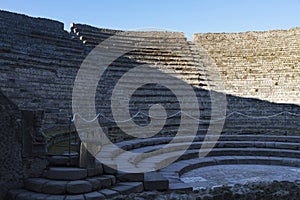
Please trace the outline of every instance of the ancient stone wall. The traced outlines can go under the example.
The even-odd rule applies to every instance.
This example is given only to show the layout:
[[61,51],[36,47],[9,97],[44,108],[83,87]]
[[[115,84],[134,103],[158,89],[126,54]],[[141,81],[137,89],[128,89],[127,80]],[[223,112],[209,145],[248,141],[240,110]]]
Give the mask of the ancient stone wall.
[[[289,133],[292,132],[297,133],[300,121],[298,105],[300,104],[299,98],[300,54],[300,29],[296,28],[288,30],[278,30],[262,32],[228,33],[204,33],[194,35],[193,40],[202,47],[208,51],[208,53],[215,62],[218,69],[225,88],[223,91],[228,94],[228,114],[235,112],[239,112],[249,116],[245,116],[237,114],[230,116],[226,122],[227,129],[244,132],[255,131],[270,133],[276,131]],[[270,104],[269,102],[279,103],[278,105]],[[260,118],[264,116],[272,116],[269,118]],[[254,118],[250,116],[257,116],[258,118]],[[240,98],[231,98],[237,96]],[[290,113],[296,113],[296,116]]]
[[299,88],[300,72],[300,28],[295,28],[288,30],[275,30],[263,32],[226,33],[200,33],[194,35],[193,40],[206,49],[207,49],[211,57],[215,60],[216,64],[225,83],[226,93],[242,97],[246,97],[255,98],[278,103],[288,103],[300,105],[300,92]]
[[0,16],[0,33],[2,36],[0,40],[0,86],[4,94],[12,100],[22,110],[41,110],[45,112],[43,126],[45,132],[49,131],[65,129],[71,114],[71,100],[72,86],[78,69],[84,57],[84,47],[82,43],[67,32],[63,30],[63,24],[59,22],[46,19],[28,17],[28,16],[1,11]]
[[23,178],[24,168],[23,170],[22,155],[21,156],[22,148],[22,127],[21,122],[22,116],[20,110],[7,98],[0,92],[0,128],[0,164],[0,199],[3,199],[7,189],[15,187],[15,188],[20,187],[22,183],[20,178]]
[[[299,134],[300,120],[299,81],[300,29],[292,29],[287,31],[254,32],[234,34],[196,34],[194,40],[203,47],[207,49],[210,55],[215,61],[225,83],[225,90],[219,90],[214,87],[206,87],[208,83],[213,86],[218,83],[205,74],[211,66],[206,63],[201,51],[195,50],[195,43],[187,41],[183,33],[169,32],[136,32],[135,37],[122,36],[117,38],[109,48],[117,50],[136,43],[143,43],[145,47],[128,52],[114,60],[110,65],[101,80],[93,80],[99,81],[96,94],[96,110],[108,118],[99,117],[99,122],[110,134],[121,133],[115,123],[110,121],[113,117],[109,106],[111,102],[111,94],[118,80],[127,72],[139,65],[148,64],[158,66],[159,70],[167,72],[168,78],[175,77],[179,80],[192,86],[197,95],[201,114],[199,120],[199,133],[205,134],[211,117],[211,93],[224,91],[227,95],[228,107],[224,130],[226,134],[258,133],[288,135]],[[48,19],[34,18],[0,10],[0,86],[2,93],[0,93],[1,112],[0,121],[1,130],[0,153],[1,164],[0,169],[0,200],[7,189],[21,184],[20,179],[25,176],[39,176],[41,169],[47,165],[42,158],[31,157],[22,161],[22,156],[26,158],[24,132],[20,134],[20,123],[21,115],[19,110],[41,116],[41,131],[49,135],[57,131],[67,131],[72,113],[72,90],[79,67],[86,56],[96,45],[113,35],[122,31],[103,29],[74,23],[70,32],[64,31],[62,23]],[[160,133],[164,135],[171,135],[177,132],[180,122],[180,105],[173,93],[167,88],[154,83],[145,85],[137,89],[130,102],[132,117],[140,111],[149,115],[150,106],[159,103],[166,107],[169,118]],[[149,125],[149,118],[139,114],[134,122],[139,125]],[[143,78],[152,74],[135,74]],[[88,113],[92,119],[95,113]],[[90,81],[88,75],[85,81]],[[132,82],[127,82],[130,88]],[[86,85],[84,80],[81,84]],[[261,116],[271,116],[266,118]],[[206,76],[207,80],[202,79]],[[294,115],[289,113],[298,113]]]
[[[178,33],[139,33],[140,35],[135,38],[118,37],[118,41],[113,44],[117,47],[123,47],[129,43],[140,38],[147,38],[146,47],[151,47],[150,52],[146,49],[141,49],[137,52],[122,56],[130,59],[125,62],[121,60],[113,63],[110,67],[117,67],[118,70],[126,72],[131,64],[135,66],[145,63],[155,65],[162,65],[164,69],[173,68],[174,73],[181,74],[181,79],[193,86],[197,94],[200,106],[201,116],[199,123],[199,132],[206,133],[208,124],[205,120],[210,120],[211,110],[211,94],[207,91],[212,90],[226,93],[228,104],[224,132],[228,134],[262,133],[265,134],[297,134],[300,121],[300,116],[291,114],[292,113],[299,113],[299,107],[292,104],[295,103],[292,91],[285,90],[285,98],[280,101],[274,102],[269,94],[273,91],[264,90],[266,96],[271,98],[266,99],[244,95],[242,92],[247,92],[247,88],[240,87],[241,93],[235,93],[231,94],[228,89],[228,80],[221,75],[221,80],[224,80],[225,86],[225,90],[221,90],[214,86],[222,83],[216,83],[220,81],[212,77],[211,71],[213,71],[211,64],[213,64],[206,61],[206,55],[202,48],[203,44],[199,46],[192,42],[186,43],[186,39]],[[92,48],[117,32],[79,24],[73,24],[72,29],[88,47]],[[157,102],[146,101],[144,96],[152,95],[143,88],[138,93],[141,99],[133,98],[133,103],[142,105],[147,107],[153,103],[162,103],[166,100],[165,97],[170,101],[172,95],[168,95],[165,89],[161,88],[156,88],[155,92],[162,95],[157,98]],[[169,122],[165,133],[169,133],[174,129],[176,133],[176,126],[180,122],[174,120],[173,124]],[[117,79],[116,80],[110,79],[105,82],[109,84],[102,89],[109,92],[108,88],[113,87]],[[179,111],[175,101],[166,107],[174,112]],[[278,69],[275,74],[278,78],[286,72]],[[216,69],[220,69],[219,64],[209,52],[209,54],[217,64]],[[230,70],[224,69],[225,72],[239,73],[230,68]],[[290,62],[295,62],[293,57],[289,58]],[[278,58],[280,62],[284,62],[284,58]],[[260,68],[268,68],[269,64]],[[293,91],[294,84],[289,89]],[[102,98],[97,101],[105,102]],[[280,104],[279,102],[284,102],[286,100],[285,104]],[[272,54],[273,49],[268,49]],[[256,84],[254,79],[254,83],[250,82],[249,84]],[[99,91],[100,95],[105,91]],[[108,105],[110,99],[106,99]],[[111,123],[108,127],[112,128]],[[157,48],[154,51],[153,47]]]
[[[46,19],[37,18],[1,11],[0,33],[2,36],[0,45],[0,86],[4,94],[12,100],[22,110],[44,111],[44,115],[42,128],[45,133],[51,133],[57,130],[67,131],[72,112],[71,107],[72,90],[75,78],[79,68],[86,55],[100,42],[121,31],[95,28],[87,25],[73,24],[70,33],[63,30],[63,23]],[[299,125],[299,116],[291,116],[286,112],[299,113],[299,109],[296,105],[299,99],[297,80],[299,68],[299,29],[293,29],[288,31],[274,31],[259,33],[227,34],[196,34],[194,40],[198,43],[209,50],[210,55],[215,60],[225,82],[228,104],[227,118],[225,131],[238,133],[251,132],[256,132],[270,133],[275,132],[284,133],[288,130],[297,133]],[[147,47],[130,52],[114,61],[105,75],[108,81],[98,84],[96,99],[97,104],[97,111],[112,119],[111,111],[107,112],[101,108],[109,106],[111,92],[118,79],[126,72],[135,66],[143,64],[150,64],[164,67],[162,69],[174,70],[172,75],[193,86],[198,96],[201,114],[199,130],[205,133],[211,113],[210,93],[203,84],[202,78],[207,67],[201,55],[191,47],[196,43],[187,42],[183,33],[169,32],[139,32],[135,37],[120,37],[116,40],[113,48],[121,48],[140,39]],[[131,113],[133,116],[139,110],[148,114],[150,104],[163,103],[169,110],[169,116],[180,110],[177,100],[168,89],[161,87],[156,88],[156,97],[150,91],[156,85],[142,87],[138,90],[131,102],[133,106]],[[177,131],[180,115],[168,120],[164,134]],[[109,129],[113,129],[115,125],[106,119],[100,119],[101,123]],[[148,124],[150,119],[141,116],[135,121],[143,125]],[[237,111],[250,116],[274,116],[271,118],[253,118],[233,113]],[[211,86],[216,83],[211,80]],[[291,104],[277,104],[282,102]]]
[[[149,117],[138,113],[143,113],[149,116],[149,108],[155,104],[162,104],[166,109],[168,118],[164,127],[159,134],[171,135],[177,132],[180,122],[180,108],[178,100],[171,90],[157,83],[162,79],[171,81],[172,77],[176,77],[182,84],[186,83],[192,85],[195,89],[200,91],[198,78],[200,71],[194,64],[193,59],[189,45],[183,33],[171,32],[128,32],[124,35],[120,34],[116,36],[117,31],[98,28],[86,25],[78,24],[73,24],[71,28],[74,33],[79,37],[88,48],[92,49],[101,42],[112,36],[107,52],[124,51],[117,59],[108,66],[107,70],[103,76],[103,81],[98,83],[96,102],[101,102],[102,105],[98,105],[97,113],[103,113],[106,117],[99,119],[101,126],[108,127],[109,135],[122,132],[115,123],[111,123],[109,119],[113,119],[112,113],[110,109],[112,91],[121,77],[135,67],[147,64],[154,66],[161,71],[169,75],[162,78],[150,73],[138,74],[131,75],[133,79],[146,78],[151,78],[150,84],[139,87],[130,100],[130,107],[126,108],[126,103],[119,105],[119,109],[131,109],[131,116],[139,115],[135,117],[134,122],[142,126],[149,123]],[[135,82],[129,79],[127,87],[133,87],[141,81]],[[206,130],[208,124],[202,124],[201,129]],[[208,118],[209,112],[202,116],[203,119]],[[130,124],[122,123],[129,128]],[[114,56],[111,52],[108,56]],[[205,92],[201,90],[203,97]],[[201,110],[205,110],[203,104]],[[209,101],[209,97],[205,99]]]

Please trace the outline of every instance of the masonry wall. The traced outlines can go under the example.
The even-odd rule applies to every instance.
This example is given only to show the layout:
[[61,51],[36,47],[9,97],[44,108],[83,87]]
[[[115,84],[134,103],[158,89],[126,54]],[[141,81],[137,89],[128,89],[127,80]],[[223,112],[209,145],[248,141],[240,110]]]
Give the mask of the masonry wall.
[[4,199],[4,195],[9,188],[16,188],[22,186],[22,180],[24,172],[21,151],[22,153],[22,128],[21,124],[22,116],[20,111],[15,104],[12,103],[9,99],[4,96],[0,89],[0,128],[0,164],[0,199]]
[[[100,42],[121,31],[115,30],[101,29],[87,25],[73,24],[70,32],[63,30],[63,23],[52,20],[37,18],[1,11],[0,16],[0,34],[4,36],[0,38],[0,73],[0,86],[6,96],[10,99],[22,110],[44,111],[42,130],[48,134],[58,131],[67,131],[71,114],[71,98],[74,81],[79,68],[86,55]],[[300,113],[297,104],[299,95],[298,91],[299,63],[299,28],[286,31],[275,31],[259,33],[223,34],[196,34],[194,41],[206,48],[220,70],[225,83],[228,105],[227,115],[236,111],[252,116],[276,115],[269,119],[256,119],[234,114],[229,116],[224,130],[229,133],[275,133],[297,134],[299,126],[299,116],[291,116],[284,113],[277,116],[278,113],[287,112]],[[202,56],[193,47],[195,43],[186,41],[183,33],[169,32],[139,32],[136,38],[129,38],[123,37],[116,41],[113,48],[119,48],[140,38],[147,47],[122,56],[113,63],[106,74],[107,80],[98,85],[97,91],[97,112],[105,113],[108,118],[112,118],[111,111],[103,110],[110,102],[109,94],[120,77],[127,71],[135,66],[142,64],[160,65],[167,68],[183,81],[192,85],[197,94],[201,113],[201,120],[209,120],[211,112],[210,93],[202,84],[202,78],[207,68]],[[171,111],[167,114],[171,115],[179,111],[178,103],[171,92],[158,86],[156,97],[149,89],[157,86],[153,85],[149,88],[145,87],[138,90],[132,100],[132,116],[140,109],[147,114],[150,105],[161,102]],[[179,116],[169,120],[162,134],[175,133],[179,123]],[[110,122],[106,119],[101,119],[102,124],[113,133],[120,132],[120,129],[113,130],[116,124]],[[199,131],[204,134],[209,123],[200,121]],[[141,125],[149,123],[149,119],[140,116],[139,121]],[[278,104],[282,102],[291,104]],[[214,85],[213,79],[210,84]]]
[[255,98],[277,103],[288,103],[300,105],[300,28],[294,28],[289,30],[275,30],[263,32],[226,33],[200,33],[194,35],[193,40],[208,51],[211,57],[216,63],[225,84],[225,90],[227,94],[245,97]]
[[[226,122],[226,129],[233,132],[254,132],[270,134],[271,133],[298,134],[300,123],[299,110],[300,98],[299,86],[300,70],[300,28],[294,28],[289,30],[275,30],[263,32],[227,33],[200,33],[194,35],[193,41],[205,49],[215,62],[221,78],[224,84],[224,88],[223,92],[227,94],[228,104],[228,114],[235,112],[243,113],[244,115],[235,114],[229,117]],[[264,116],[271,116],[267,118],[260,118]],[[238,95],[239,99],[233,98]]]
[[[201,115],[199,123],[199,133],[206,133],[208,126],[208,122],[204,122],[210,119],[211,111],[211,95],[208,90],[218,91],[227,94],[227,117],[225,122],[224,133],[229,134],[297,134],[299,130],[300,120],[299,111],[299,106],[297,106],[293,91],[297,86],[295,82],[289,89],[280,89],[286,94],[283,96],[272,96],[273,89],[267,90],[263,90],[267,99],[246,95],[249,88],[243,87],[240,82],[245,80],[236,79],[237,85],[241,86],[239,89],[240,93],[231,93],[228,84],[235,83],[234,80],[228,80],[221,75],[221,80],[224,80],[225,90],[218,90],[222,87],[215,86],[224,84],[217,81],[221,81],[212,76],[214,71],[212,63],[207,61],[207,56],[220,56],[219,51],[212,54],[211,52],[205,53],[201,42],[187,42],[185,38],[178,33],[167,34],[141,33],[135,38],[120,38],[114,43],[115,47],[122,47],[133,41],[144,38],[148,38],[145,43],[146,47],[156,47],[159,51],[151,49],[150,52],[145,48],[136,53],[132,52],[122,57],[131,58],[125,62],[119,60],[111,65],[112,68],[117,67],[118,70],[125,72],[131,67],[146,63],[154,65],[163,65],[162,71],[167,68],[174,68],[174,73],[181,74],[181,80],[192,85],[198,97]],[[88,47],[92,48],[110,36],[112,36],[115,32],[104,29],[78,24],[73,24],[72,29]],[[154,102],[148,97],[154,94],[142,88],[138,93],[140,98],[133,98],[133,106],[137,106],[147,108]],[[172,99],[172,95],[168,94],[164,88],[151,89],[161,96],[156,96],[156,103],[163,103]],[[176,118],[167,122],[168,127],[165,131],[165,134],[176,133],[176,127],[179,123]],[[116,75],[115,80],[111,79],[106,79],[107,86],[103,87],[104,91],[99,91],[98,94],[102,94],[113,89],[114,83],[119,80]],[[226,69],[221,68],[219,61],[214,59],[216,62],[216,69],[223,69],[223,73],[239,73],[236,68]],[[174,101],[166,107],[174,114],[178,109],[178,104]],[[277,65],[276,73],[270,78],[285,76],[286,71],[282,70]],[[274,63],[270,63],[265,66],[260,65],[259,69],[265,73],[264,77],[268,76],[267,71],[270,65],[274,66]],[[247,80],[250,85],[255,85],[260,88],[265,87],[258,84],[259,77],[253,80]],[[277,63],[285,63],[285,57],[278,57]],[[264,74],[258,73],[253,74],[246,72],[247,76],[259,76]],[[277,54],[275,49],[268,47],[270,54]],[[224,44],[224,54],[229,53],[226,44]],[[239,61],[247,68],[253,65]],[[298,62],[292,55],[289,62]],[[280,42],[274,46],[284,43],[285,37],[282,37]],[[218,43],[216,37],[209,41]],[[239,60],[242,52],[234,57]],[[268,48],[261,44],[260,49]],[[111,129],[115,126],[108,123]],[[105,102],[100,97],[99,102]],[[250,38],[245,41],[251,43]],[[254,57],[256,59],[260,59],[260,57]],[[290,113],[296,113],[296,116]],[[277,101],[273,100],[277,97]]]
[[83,44],[75,37],[63,29],[63,24],[56,21],[45,19],[28,17],[28,16],[2,11],[0,13],[0,66],[0,86],[4,94],[12,100],[22,110],[40,110],[44,111],[43,131],[47,132],[51,132],[62,129],[66,130],[66,126],[71,115],[71,102],[72,86],[78,69],[84,57],[85,57]]
[[[287,113],[300,113],[299,105],[300,47],[300,29],[292,29],[286,31],[254,32],[234,34],[196,34],[193,42],[188,42],[183,33],[169,32],[138,32],[135,37],[121,37],[116,40],[111,48],[117,49],[140,40],[146,47],[123,54],[111,64],[98,84],[96,98],[96,111],[103,114],[108,118],[99,118],[100,123],[110,135],[118,134],[122,132],[115,123],[108,120],[113,118],[109,107],[111,94],[115,85],[124,74],[136,66],[144,64],[156,65],[163,71],[172,71],[167,77],[175,76],[183,83],[189,83],[196,92],[201,113],[198,130],[200,134],[205,134],[207,130],[211,116],[211,92],[224,92],[228,95],[227,117],[224,129],[224,134],[269,134],[292,135],[299,134],[300,116]],[[120,31],[116,30],[101,29],[87,25],[73,24],[70,32],[65,31],[61,22],[46,19],[34,18],[4,11],[0,11],[0,111],[0,132],[1,136],[0,147],[0,200],[8,188],[21,186],[21,178],[28,176],[38,176],[47,163],[41,158],[31,157],[27,159],[24,150],[24,130],[20,126],[21,111],[31,112],[41,117],[41,130],[49,136],[58,131],[67,131],[72,113],[72,90],[79,67],[86,56],[96,45]],[[180,122],[180,115],[171,116],[180,111],[179,103],[171,90],[159,85],[151,84],[140,87],[134,94],[130,102],[130,111],[132,116],[141,111],[147,114],[151,105],[161,103],[166,107],[169,118],[160,133],[162,135],[172,135],[177,132]],[[209,91],[206,84],[217,85],[209,75],[207,80],[203,81],[205,74],[211,66],[205,62],[204,52],[195,47],[196,43],[207,49],[209,54],[215,61],[225,83],[225,90],[219,91],[213,87],[209,87],[214,91]],[[148,117],[140,115],[133,121],[139,125],[146,125],[150,122]],[[259,118],[262,116],[273,116],[269,118]],[[245,115],[241,115],[232,112],[239,112]],[[127,86],[132,86],[130,81]],[[189,127],[188,123],[183,125]]]
[[[151,78],[149,85],[145,85],[139,88],[133,95],[131,99],[129,108],[124,104],[119,104],[119,109],[131,109],[131,116],[139,115],[132,121],[141,126],[149,124],[149,117],[137,113],[141,112],[149,116],[149,108],[155,104],[162,104],[166,109],[168,118],[162,130],[158,131],[160,135],[174,135],[178,130],[180,122],[180,105],[173,92],[167,88],[155,83],[163,79],[172,81],[172,77],[176,77],[180,81],[178,88],[183,84],[189,84],[194,87],[199,96],[200,90],[198,77],[200,72],[199,67],[195,65],[189,44],[186,39],[183,33],[173,32],[127,32],[129,35],[115,35],[119,31],[103,29],[81,24],[73,24],[71,30],[82,40],[86,47],[92,49],[101,42],[109,38],[111,39],[110,46],[106,48],[112,52],[128,49],[128,52],[124,53],[107,67],[107,71],[103,76],[102,81],[98,83],[96,102],[102,102],[98,106],[97,112],[106,116],[101,117],[99,121],[102,126],[108,128],[109,135],[122,133],[123,131],[118,128],[117,124],[111,122],[107,119],[113,119],[112,112],[110,108],[112,91],[121,77],[135,67],[147,64],[154,66],[162,72],[169,75],[162,78],[150,73],[132,75],[132,79],[147,78]],[[205,109],[209,103],[209,93],[201,90],[202,96],[207,96],[199,102],[202,110],[208,111],[201,114],[201,119],[207,119],[210,114],[209,109]],[[207,127],[206,123],[200,123],[199,130],[206,131]],[[139,84],[129,80],[126,87],[134,87],[134,84]],[[122,123],[130,129],[130,124]],[[114,56],[110,52],[107,56]],[[184,124],[188,128],[189,124]],[[198,102],[198,99],[193,100]]]

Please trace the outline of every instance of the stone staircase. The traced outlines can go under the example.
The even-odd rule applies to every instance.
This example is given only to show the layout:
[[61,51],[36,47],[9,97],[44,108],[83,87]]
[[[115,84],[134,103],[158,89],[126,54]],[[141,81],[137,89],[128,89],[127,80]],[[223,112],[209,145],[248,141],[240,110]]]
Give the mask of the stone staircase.
[[[151,83],[159,83],[160,80],[168,80],[173,81],[174,76],[181,81],[186,83],[194,87],[199,87],[198,77],[200,72],[199,67],[195,65],[194,59],[191,54],[191,50],[188,42],[183,33],[173,32],[155,32],[129,31],[127,35],[114,35],[122,31],[103,29],[81,24],[72,24],[71,29],[72,33],[78,37],[83,42],[87,48],[93,49],[95,46],[109,38],[111,45],[107,48],[113,51],[123,50],[129,48],[128,52],[117,58],[111,63],[107,69],[107,74],[105,79],[98,86],[97,90],[96,101],[104,105],[110,105],[111,101],[108,97],[100,94],[110,94],[121,77],[136,66],[147,64],[167,74],[169,76],[160,77],[156,74],[134,74],[133,79],[143,78],[143,79],[151,77]],[[158,135],[174,135],[177,131],[180,119],[180,115],[174,115],[180,111],[178,102],[173,92],[168,88],[153,84],[151,85],[139,87],[132,96],[131,103],[133,108],[147,114],[149,110],[148,105],[159,104],[165,106],[168,116],[172,116],[167,121],[165,126]],[[109,127],[108,135],[122,132],[115,124],[105,118],[101,120],[101,126],[105,127]],[[137,124],[142,125],[149,123],[143,116],[139,116],[134,119]],[[102,114],[107,114],[106,118],[114,119],[109,109],[101,108]],[[128,87],[135,87],[134,82],[128,82]],[[132,111],[133,116],[136,111]],[[207,127],[205,124],[202,129]]]
[[[205,144],[203,141],[205,136],[200,135],[195,137],[193,142],[188,149],[181,155],[182,151],[185,147],[192,136],[178,137],[175,139],[171,137],[162,137],[131,140],[117,143],[119,147],[127,151],[145,153],[131,158],[135,165],[143,165],[144,163],[153,164],[153,168],[160,169],[158,172],[132,174],[117,172],[99,163],[96,168],[90,169],[83,169],[76,167],[78,157],[74,155],[70,157],[62,156],[53,156],[49,158],[50,166],[45,172],[43,178],[32,178],[25,181],[25,188],[28,190],[15,190],[14,195],[21,191],[25,191],[31,197],[35,195],[39,195],[51,197],[68,198],[74,197],[89,199],[88,195],[99,195],[98,199],[105,198],[109,198],[119,194],[128,194],[132,192],[139,192],[145,190],[182,190],[191,191],[192,187],[180,180],[181,175],[193,169],[207,166],[229,164],[253,164],[276,165],[300,167],[300,136],[294,136],[249,135],[221,135],[213,149],[208,149],[202,146],[217,140],[216,136],[210,136]],[[110,153],[113,160],[118,163],[123,159],[122,153],[116,151]],[[176,161],[165,167],[161,168],[167,160],[171,160],[180,155]],[[199,158],[199,149],[201,153],[207,153],[206,158]],[[23,192],[16,199],[25,199]],[[174,139],[172,144],[169,144],[172,139]],[[163,148],[163,151],[156,151]]]
[[[192,190],[191,186],[181,181],[180,176],[189,171],[198,168],[215,165],[234,164],[252,164],[275,165],[300,167],[300,136],[294,136],[251,135],[221,135],[214,148],[210,149],[205,148],[205,145],[216,140],[216,136],[210,136],[204,144],[204,135],[199,135],[194,138],[193,142],[186,151],[182,154],[181,150],[185,148],[192,136],[178,137],[174,138],[170,137],[160,137],[130,140],[117,143],[119,147],[127,151],[145,153],[131,158],[135,165],[141,165],[144,163],[153,163],[153,168],[160,169],[156,172],[142,173],[133,174],[120,172],[111,169],[100,163],[97,163],[96,167],[88,169],[78,168],[78,155],[64,156],[49,156],[50,165],[44,172],[43,177],[25,179],[25,189],[10,190],[9,194],[9,199],[15,200],[50,199],[82,199],[86,200],[93,199],[108,199],[121,194],[125,195],[138,192],[156,190],[167,190],[171,191],[175,190],[188,191]],[[116,151],[111,153],[111,158],[117,162],[121,159],[124,152]],[[180,156],[176,161],[165,167],[163,167],[167,159],[171,159]],[[205,158],[199,158],[199,153],[207,153]],[[155,151],[163,148],[163,151]],[[172,144],[168,144],[173,139]]]
[[[87,169],[78,167],[78,155],[72,154],[73,155],[49,156],[49,160],[50,164],[48,168],[44,170],[43,176],[38,178],[29,178],[24,181],[24,189],[9,190],[8,199],[17,200],[51,199],[64,200],[70,199],[91,200],[98,200],[111,198],[120,194],[125,194],[144,191],[144,187],[147,189],[158,189],[153,186],[153,175],[148,176],[149,178],[143,174],[136,175],[126,174],[110,169],[98,162],[97,163],[95,168],[89,168]],[[164,179],[165,186],[161,189],[167,189],[168,183],[166,179]]]

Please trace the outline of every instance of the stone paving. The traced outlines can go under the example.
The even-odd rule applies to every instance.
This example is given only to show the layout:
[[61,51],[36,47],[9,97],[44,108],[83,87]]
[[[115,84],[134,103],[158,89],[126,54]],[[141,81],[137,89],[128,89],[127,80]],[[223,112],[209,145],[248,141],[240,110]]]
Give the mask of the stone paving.
[[279,181],[294,181],[300,178],[300,168],[292,167],[280,166],[258,165],[218,165],[216,166],[202,167],[188,172],[184,174],[179,178],[186,183],[193,187],[194,191],[201,188],[208,188],[216,186],[227,185],[241,184],[241,185],[249,183],[265,181],[267,182],[276,180]]

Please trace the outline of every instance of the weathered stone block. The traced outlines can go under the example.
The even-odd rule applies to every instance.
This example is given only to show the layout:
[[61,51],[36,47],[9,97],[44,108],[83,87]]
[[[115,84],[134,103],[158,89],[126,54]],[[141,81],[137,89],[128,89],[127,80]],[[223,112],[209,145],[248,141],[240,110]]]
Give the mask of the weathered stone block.
[[90,192],[92,191],[92,187],[91,183],[85,180],[80,180],[76,181],[72,181],[68,182],[67,187],[67,192],[71,194],[80,194]]
[[120,183],[116,186],[112,187],[111,189],[116,191],[120,193],[121,194],[125,194],[126,196],[126,194],[142,192],[143,190],[143,183],[139,182],[123,182],[121,183]]
[[57,180],[75,180],[82,179],[87,177],[87,170],[85,169],[79,168],[61,167],[50,167],[44,174],[46,178]]
[[109,189],[102,189],[97,192],[99,192],[103,194],[106,198],[112,198],[120,194],[116,191]]
[[145,190],[159,190],[163,191],[164,190],[168,190],[169,188],[169,183],[168,179],[167,179],[161,174],[157,172],[149,172],[145,174],[144,187]]
[[24,185],[26,189],[36,192],[42,192],[43,186],[43,185],[49,181],[49,180],[41,178],[29,178],[24,181]]
[[66,189],[67,181],[58,181],[50,180],[45,184],[43,185],[42,192],[48,194],[64,194],[66,193]]
[[85,198],[85,200],[104,200],[105,198],[106,197],[102,194],[98,192],[90,192],[92,193],[88,193],[84,194]]

